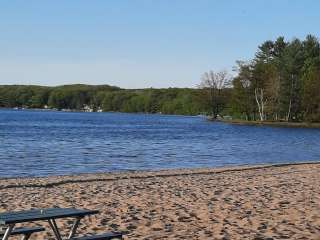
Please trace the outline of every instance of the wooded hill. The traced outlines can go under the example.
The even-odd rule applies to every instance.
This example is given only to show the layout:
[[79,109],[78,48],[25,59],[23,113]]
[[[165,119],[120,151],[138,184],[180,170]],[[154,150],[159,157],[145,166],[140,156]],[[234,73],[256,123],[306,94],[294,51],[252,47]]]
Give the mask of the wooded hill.
[[99,109],[105,111],[153,113],[174,114],[195,115],[200,113],[209,111],[208,103],[201,97],[201,91],[198,89],[181,89],[177,88],[161,89],[145,89],[127,90],[105,85],[101,86],[79,85],[70,85],[54,87],[30,86],[17,86],[12,85],[8,86],[0,86],[0,107],[13,108],[13,107],[34,108],[43,108],[46,106],[60,110],[62,109],[83,110],[86,105],[95,111]]

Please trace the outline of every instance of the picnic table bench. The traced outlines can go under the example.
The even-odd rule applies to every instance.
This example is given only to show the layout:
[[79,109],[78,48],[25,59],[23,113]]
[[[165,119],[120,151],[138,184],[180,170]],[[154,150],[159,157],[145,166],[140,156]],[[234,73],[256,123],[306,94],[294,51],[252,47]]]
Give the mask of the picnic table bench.
[[[35,227],[25,228],[19,227],[21,228],[17,228],[12,231],[11,231],[10,235],[14,236],[15,235],[23,235],[22,240],[28,240],[30,236],[34,233],[43,231],[46,229],[42,227]],[[2,239],[5,233],[6,232],[0,232],[0,239]]]
[[28,239],[32,233],[37,232],[43,231],[44,229],[40,227],[28,228],[16,228],[15,230],[15,225],[19,223],[27,223],[39,221],[48,221],[49,225],[52,230],[56,240],[63,240],[60,231],[56,223],[56,219],[70,218],[74,218],[74,222],[66,239],[81,240],[101,240],[122,239],[122,233],[108,233],[97,235],[92,235],[80,237],[74,237],[80,222],[85,216],[87,216],[99,213],[99,211],[95,210],[89,210],[70,208],[50,208],[48,209],[35,209],[24,211],[0,213],[0,225],[6,226],[6,230],[0,237],[1,240],[8,240],[9,236],[14,235],[20,234],[24,235],[24,240]]
[[112,240],[123,239],[122,237],[122,233],[103,233],[105,234],[95,235],[91,235],[85,236],[74,238],[71,239],[73,240]]

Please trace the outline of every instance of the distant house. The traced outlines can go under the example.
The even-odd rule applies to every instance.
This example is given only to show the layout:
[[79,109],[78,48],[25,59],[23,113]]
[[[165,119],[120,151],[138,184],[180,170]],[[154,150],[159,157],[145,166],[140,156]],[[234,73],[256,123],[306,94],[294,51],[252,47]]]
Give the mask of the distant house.
[[83,111],[86,112],[93,112],[93,108],[88,105],[84,104],[83,107]]

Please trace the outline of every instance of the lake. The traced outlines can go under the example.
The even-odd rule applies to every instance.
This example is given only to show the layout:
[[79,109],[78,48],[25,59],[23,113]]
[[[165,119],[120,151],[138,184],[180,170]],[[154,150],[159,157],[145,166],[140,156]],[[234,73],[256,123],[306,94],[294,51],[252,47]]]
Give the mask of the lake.
[[229,125],[230,124],[208,122],[201,117],[114,113],[87,113],[21,110],[0,110],[0,177],[63,175],[68,174],[106,172],[134,170],[151,170],[185,168],[218,167],[229,165],[247,165],[273,163],[303,162],[320,160],[320,129],[279,128],[273,127]]

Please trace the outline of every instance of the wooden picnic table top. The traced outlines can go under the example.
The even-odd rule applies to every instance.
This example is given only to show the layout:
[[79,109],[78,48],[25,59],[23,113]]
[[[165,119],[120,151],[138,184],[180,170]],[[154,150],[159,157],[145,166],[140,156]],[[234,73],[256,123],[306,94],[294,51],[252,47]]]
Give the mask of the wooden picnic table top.
[[0,225],[16,224],[17,223],[29,222],[45,220],[62,218],[75,217],[83,217],[85,216],[99,213],[99,211],[95,210],[91,210],[71,208],[50,208],[46,209],[34,209],[22,211],[16,211],[10,212],[0,213]]

